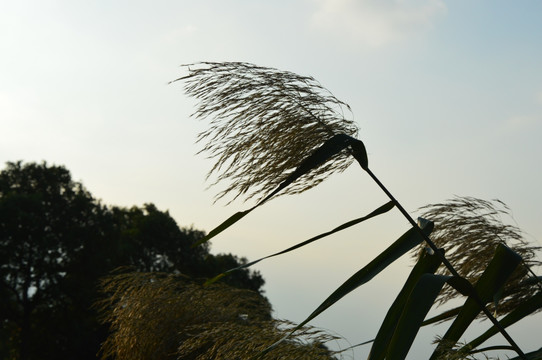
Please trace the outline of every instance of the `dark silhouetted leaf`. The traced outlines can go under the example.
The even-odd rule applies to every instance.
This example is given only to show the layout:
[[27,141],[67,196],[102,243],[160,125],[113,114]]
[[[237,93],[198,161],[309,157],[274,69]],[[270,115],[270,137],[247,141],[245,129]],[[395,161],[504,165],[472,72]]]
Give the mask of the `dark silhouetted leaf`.
[[405,359],[426,315],[434,303],[437,296],[445,283],[453,277],[448,276],[429,274],[422,274],[408,298],[398,322],[387,351],[386,360],[401,360]]
[[[298,328],[300,328],[323,312],[342,298],[360,286],[368,282],[388,266],[424,240],[422,236],[416,228],[411,228],[397,240],[368,264],[353,275],[327,298],[327,299],[289,334],[293,334]],[[420,222],[420,227],[427,236],[433,230],[433,223],[422,218]],[[271,350],[281,342],[285,340],[290,335],[288,335],[265,350],[262,354],[264,354]]]
[[217,227],[210,231],[209,234],[193,245],[197,246],[208,241],[212,238],[228,228],[234,224],[250,212],[270,199],[279,192],[284,189],[302,176],[305,175],[352,144],[359,144],[360,141],[344,134],[340,134],[332,137],[323,144],[300,164],[295,171],[288,176],[279,186],[251,209],[237,213],[233,215]]
[[369,214],[363,217],[356,219],[350,221],[346,223],[339,226],[332,230],[316,236],[309,239],[284,250],[248,263],[235,268],[229,270],[210,279],[206,282],[207,285],[211,284],[217,281],[225,276],[230,273],[241,269],[249,267],[263,260],[280,255],[284,254],[302,247],[320,239],[345,229],[360,223],[371,218],[382,214],[387,212],[391,210],[394,206],[393,202],[389,202],[378,208]]
[[[499,244],[491,261],[474,288],[476,291],[481,301],[485,304],[492,301],[494,295],[501,288],[520,262],[521,257],[505,245]],[[437,359],[439,354],[448,350],[456,343],[480,312],[481,308],[477,301],[471,296],[469,296],[454,321],[449,328],[431,357],[432,360]]]
[[[539,292],[531,298],[526,301],[499,321],[500,324],[505,328],[515,323],[529,315],[537,311],[542,308],[542,292]],[[500,331],[494,326],[493,326],[481,335],[467,344],[464,348],[471,349],[476,348],[488,339]]]
[[416,264],[410,274],[403,287],[389,309],[379,330],[375,338],[369,355],[368,360],[381,360],[385,358],[389,344],[394,333],[398,322],[410,294],[422,275],[428,273],[434,273],[442,262],[439,256],[433,253],[429,254],[427,251]]

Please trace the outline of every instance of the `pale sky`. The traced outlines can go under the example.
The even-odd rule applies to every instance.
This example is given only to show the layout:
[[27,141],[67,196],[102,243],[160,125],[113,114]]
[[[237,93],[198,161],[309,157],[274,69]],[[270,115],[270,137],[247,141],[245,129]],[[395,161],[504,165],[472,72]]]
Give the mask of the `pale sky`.
[[[527,239],[542,245],[542,171],[540,165],[542,145],[542,1],[343,0],[254,1],[33,1],[2,2],[0,15],[0,163],[22,160],[64,165],[104,204],[128,206],[154,202],[160,210],[169,210],[180,226],[192,226],[208,231],[235,212],[250,207],[250,203],[213,204],[216,188],[206,189],[205,174],[213,164],[197,153],[196,136],[207,125],[190,117],[195,103],[184,95],[181,84],[166,84],[183,74],[180,64],[202,61],[244,61],[313,76],[340,99],[350,104],[368,152],[370,167],[413,215],[418,207],[460,195],[502,200],[512,208],[517,225],[525,231]],[[254,260],[366,214],[387,200],[356,164],[303,195],[278,197],[213,240],[213,252],[230,252]],[[276,317],[301,322],[327,295],[408,229],[408,224],[396,211],[286,256],[272,259],[257,267],[266,279],[266,294],[274,306]],[[373,338],[386,311],[409,272],[410,260],[405,258],[310,323],[343,336],[352,344]],[[510,330],[525,351],[539,348],[540,314]],[[442,335],[442,328],[428,328],[421,334],[408,359],[426,358],[434,333]],[[345,354],[346,358],[365,359],[369,346]]]

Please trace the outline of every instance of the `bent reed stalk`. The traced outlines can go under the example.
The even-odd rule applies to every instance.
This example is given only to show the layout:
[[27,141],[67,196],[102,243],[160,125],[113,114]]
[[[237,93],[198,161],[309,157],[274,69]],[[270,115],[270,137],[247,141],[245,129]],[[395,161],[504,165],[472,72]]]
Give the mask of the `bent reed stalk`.
[[[198,141],[208,141],[201,150],[217,161],[207,176],[218,174],[215,183],[227,180],[231,181],[230,185],[216,196],[217,200],[232,192],[235,199],[242,195],[249,199],[255,196],[266,201],[276,193],[287,194],[300,193],[315,186],[333,173],[343,171],[355,159],[399,210],[413,228],[415,228],[453,276],[464,279],[430,238],[418,225],[398,201],[369,168],[365,148],[362,141],[356,139],[358,131],[354,121],[344,117],[345,110],[350,111],[350,106],[336,98],[313,78],[246,63],[234,62],[217,63],[206,62],[184,66],[190,74],[173,81],[183,81],[185,92],[200,101],[194,115],[198,118],[211,118],[211,127],[198,135]],[[327,155],[327,159],[305,170],[302,175],[284,185],[292,175],[300,171],[300,165],[327,144],[332,138],[344,135],[348,142],[346,147]],[[468,284],[467,292],[476,302],[484,314],[494,325],[522,359],[528,359],[522,350],[491,313],[470,282],[465,280]],[[248,212],[236,214],[210,233],[214,236],[237,221]]]

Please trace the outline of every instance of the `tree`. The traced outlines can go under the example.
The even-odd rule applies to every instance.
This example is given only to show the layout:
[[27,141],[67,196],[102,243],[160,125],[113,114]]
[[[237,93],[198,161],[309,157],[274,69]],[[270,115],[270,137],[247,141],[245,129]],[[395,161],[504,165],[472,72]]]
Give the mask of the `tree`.
[[[191,228],[180,228],[168,212],[159,211],[153,204],[145,204],[142,208],[134,207],[127,209],[115,207],[111,209],[119,236],[118,247],[114,253],[120,258],[116,260],[116,264],[127,265],[138,271],[145,272],[159,272],[183,274],[195,278],[204,279],[233,267],[241,266],[247,260],[231,254],[210,254],[208,244],[194,248],[193,244],[205,236],[205,232]],[[242,271],[227,279],[226,283],[235,287],[261,292],[265,281],[258,271]]]
[[[241,265],[242,260],[230,254],[210,255],[208,246],[193,248],[192,245],[205,235],[202,231],[190,228],[180,228],[167,212],[160,211],[152,204],[127,209],[102,205],[80,183],[73,181],[68,170],[61,166],[50,166],[44,162],[40,164],[16,162],[8,164],[0,174],[0,358],[33,359],[61,358],[70,359],[95,359],[101,343],[107,337],[107,327],[98,323],[96,310],[91,307],[98,298],[98,280],[116,268],[123,267],[132,270],[184,273],[195,278],[204,278],[211,271],[225,271],[227,267]],[[262,291],[263,279],[257,272],[244,271],[239,277],[230,279],[232,285]]]
[[[86,244],[97,242],[104,232],[101,221],[107,211],[79,183],[73,182],[69,173],[65,168],[45,164],[26,164],[18,163],[7,163],[7,168],[0,173],[0,270],[2,291],[10,296],[3,303],[4,308],[3,329],[11,328],[9,339],[3,341],[19,343],[19,359],[28,359],[43,353],[44,347],[52,339],[38,340],[48,337],[37,333],[35,319],[47,321],[49,309],[59,309],[70,305],[64,289],[70,267],[75,266],[73,260],[83,255]],[[62,340],[56,338],[53,344]]]

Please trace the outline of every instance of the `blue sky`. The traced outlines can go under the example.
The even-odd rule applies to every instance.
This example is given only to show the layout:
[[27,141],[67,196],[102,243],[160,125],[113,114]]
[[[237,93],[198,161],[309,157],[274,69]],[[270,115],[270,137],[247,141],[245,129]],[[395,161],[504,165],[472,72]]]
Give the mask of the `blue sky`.
[[[152,202],[173,215],[180,225],[209,230],[234,212],[250,206],[244,202],[212,204],[217,189],[206,190],[205,175],[212,163],[197,155],[196,135],[207,125],[190,117],[195,103],[183,95],[181,85],[166,83],[184,74],[178,65],[200,61],[245,61],[313,76],[340,99],[350,104],[368,150],[371,167],[409,211],[459,195],[501,199],[512,208],[516,222],[526,233],[526,238],[541,244],[542,172],[539,165],[542,152],[542,2],[409,0],[397,1],[310,0],[288,1],[214,1],[181,1],[22,1],[2,4],[0,20],[0,162],[23,160],[63,164],[97,197],[107,203],[128,206]],[[213,241],[213,250],[231,252],[253,260],[367,213],[387,200],[360,170],[354,166],[302,195],[277,198]],[[398,214],[391,214],[289,256],[268,261],[259,267],[267,281],[266,289],[277,316],[300,322],[334,289],[409,227]],[[366,288],[362,288],[312,323],[340,333],[353,343],[371,338],[410,266],[408,259],[391,267]],[[413,348],[413,359],[430,350],[427,344],[438,329],[430,329]],[[534,346],[532,322],[513,330],[527,346]],[[364,348],[355,353],[356,358],[364,358]]]

